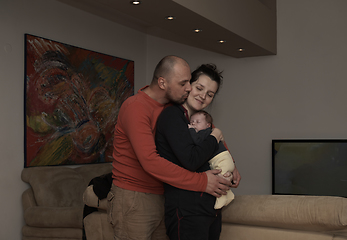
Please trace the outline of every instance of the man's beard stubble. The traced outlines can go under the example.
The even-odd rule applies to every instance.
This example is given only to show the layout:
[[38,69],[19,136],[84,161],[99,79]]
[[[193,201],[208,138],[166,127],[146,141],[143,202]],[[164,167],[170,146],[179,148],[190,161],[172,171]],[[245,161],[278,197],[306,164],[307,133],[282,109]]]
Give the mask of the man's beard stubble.
[[172,95],[172,92],[170,88],[169,88],[166,93],[166,97],[170,102],[181,105],[182,104],[187,100],[189,93],[183,96],[179,99],[175,99]]

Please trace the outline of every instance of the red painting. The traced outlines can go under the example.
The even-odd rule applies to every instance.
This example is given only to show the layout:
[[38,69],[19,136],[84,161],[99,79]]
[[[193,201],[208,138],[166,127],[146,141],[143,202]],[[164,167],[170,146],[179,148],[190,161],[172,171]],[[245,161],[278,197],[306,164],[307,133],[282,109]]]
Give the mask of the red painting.
[[25,167],[83,164],[94,163],[112,162],[112,147],[114,132],[114,127],[116,123],[119,109],[123,101],[134,93],[134,61],[103,54],[32,35],[26,34],[25,41]]

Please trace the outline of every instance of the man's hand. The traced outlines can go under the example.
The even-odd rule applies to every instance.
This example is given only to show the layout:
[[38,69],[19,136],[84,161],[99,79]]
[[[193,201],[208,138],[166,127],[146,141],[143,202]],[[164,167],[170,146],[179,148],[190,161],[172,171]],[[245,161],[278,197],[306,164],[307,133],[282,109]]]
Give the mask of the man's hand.
[[232,185],[230,181],[219,176],[218,175],[221,171],[220,169],[217,169],[213,170],[209,170],[205,172],[208,178],[208,181],[207,186],[205,192],[210,194],[216,197],[219,197],[223,195],[226,195],[226,191],[229,190]]
[[233,172],[233,177],[232,186],[230,187],[235,188],[237,188],[240,182],[241,178],[241,176],[237,168],[236,169],[236,165]]

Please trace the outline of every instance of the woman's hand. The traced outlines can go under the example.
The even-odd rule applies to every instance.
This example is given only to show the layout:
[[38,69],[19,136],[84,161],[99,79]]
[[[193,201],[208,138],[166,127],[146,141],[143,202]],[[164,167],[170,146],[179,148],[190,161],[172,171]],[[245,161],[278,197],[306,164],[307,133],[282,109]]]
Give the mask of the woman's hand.
[[237,168],[236,169],[236,165],[234,169],[232,176],[233,174],[232,188],[237,188],[240,182],[241,178],[241,176]]
[[218,128],[213,128],[211,133],[210,135],[214,136],[216,139],[218,143],[219,143],[219,142],[224,140],[222,133],[222,131]]

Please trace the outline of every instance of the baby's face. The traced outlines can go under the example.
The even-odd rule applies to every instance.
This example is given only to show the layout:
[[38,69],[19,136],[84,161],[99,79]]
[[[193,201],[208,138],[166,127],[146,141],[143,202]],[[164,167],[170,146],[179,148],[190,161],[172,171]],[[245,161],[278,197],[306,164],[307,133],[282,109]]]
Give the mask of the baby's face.
[[190,122],[190,124],[197,132],[201,130],[205,129],[211,126],[211,124],[207,122],[205,116],[202,114],[195,114],[191,117]]

